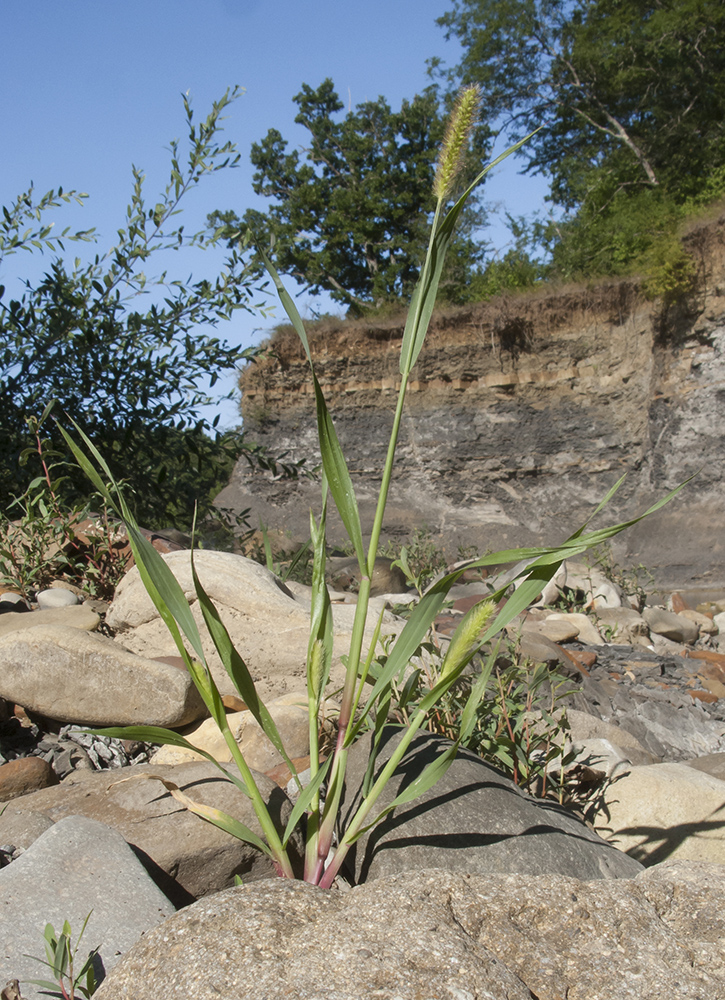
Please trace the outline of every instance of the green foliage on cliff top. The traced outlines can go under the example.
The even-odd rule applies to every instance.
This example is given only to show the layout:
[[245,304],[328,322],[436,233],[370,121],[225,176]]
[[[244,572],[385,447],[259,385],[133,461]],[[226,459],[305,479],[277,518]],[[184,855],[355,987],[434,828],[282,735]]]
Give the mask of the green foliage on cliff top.
[[463,58],[447,75],[454,82],[479,82],[489,126],[513,139],[544,124],[522,152],[527,171],[544,174],[550,181],[549,201],[566,212],[562,220],[535,233],[552,256],[548,275],[567,280],[590,276],[644,272],[652,295],[687,290],[690,268],[675,240],[676,228],[694,209],[725,195],[723,172],[725,165],[725,5],[715,0],[455,0],[438,23],[463,44]]

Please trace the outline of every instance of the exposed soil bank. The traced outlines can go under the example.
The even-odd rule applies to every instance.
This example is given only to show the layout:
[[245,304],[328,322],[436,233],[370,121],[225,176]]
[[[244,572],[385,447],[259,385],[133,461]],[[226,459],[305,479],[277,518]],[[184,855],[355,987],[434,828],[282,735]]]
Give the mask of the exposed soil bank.
[[[627,481],[596,525],[633,516],[694,473],[698,476],[671,505],[615,541],[615,555],[622,564],[645,563],[661,586],[715,587],[725,583],[725,497],[722,486],[725,451],[725,217],[693,233],[687,240],[701,267],[701,290],[686,302],[667,309],[642,297],[635,282],[624,281],[498,300],[436,313],[410,387],[386,521],[388,536],[398,536],[423,523],[441,536],[451,557],[459,544],[476,544],[481,551],[560,540],[577,527],[624,472]],[[358,491],[364,528],[370,525],[393,412],[403,317],[370,324],[339,322],[316,330],[310,335],[318,373]],[[319,461],[311,380],[301,347],[292,332],[275,336],[270,356],[247,368],[241,378],[244,424],[252,439],[314,466]],[[252,507],[252,516],[301,540],[308,536],[309,508],[319,509],[319,488],[316,483],[277,481],[240,463],[218,502],[239,509]],[[329,537],[340,542],[343,529],[333,520]]]

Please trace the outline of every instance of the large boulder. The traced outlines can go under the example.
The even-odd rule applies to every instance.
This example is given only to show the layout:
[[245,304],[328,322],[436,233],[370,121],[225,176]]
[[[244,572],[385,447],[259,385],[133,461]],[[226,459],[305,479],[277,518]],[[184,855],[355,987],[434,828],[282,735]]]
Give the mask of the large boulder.
[[[357,883],[401,872],[433,867],[468,873],[518,873],[530,875],[552,873],[587,879],[631,878],[642,869],[637,862],[614,849],[571,813],[553,803],[532,798],[501,773],[470,752],[460,751],[443,778],[422,796],[393,810],[380,824],[357,840],[347,857],[348,870]],[[375,805],[371,819],[419,775],[450,743],[439,736],[427,733],[418,735]],[[358,806],[369,753],[369,737],[365,737],[351,748],[341,811],[343,829]],[[402,729],[387,728],[375,769],[378,775],[400,740]]]
[[600,834],[621,850],[649,865],[672,858],[714,862],[725,865],[725,781],[703,771],[682,763],[665,762],[646,766],[637,766],[604,788],[599,800],[599,810],[594,819],[594,825]]
[[[216,606],[235,646],[247,664],[261,696],[267,700],[306,686],[306,660],[309,635],[309,605],[302,597],[297,597],[276,577],[260,564],[238,555],[210,550],[200,550],[194,554],[196,570],[204,588]],[[134,566],[120,583],[107,618],[108,624],[117,631],[116,641],[126,648],[146,657],[166,656],[178,652],[142,583],[138,570]],[[185,592],[201,634],[204,651],[221,694],[236,693],[206,631],[192,581],[189,552],[178,551],[162,556]],[[342,686],[344,670],[340,657],[349,651],[355,605],[333,605],[334,637],[332,680],[334,687]],[[404,623],[385,612],[382,636],[400,633]],[[379,612],[376,606],[369,611],[365,634],[364,651],[368,649]]]
[[[232,885],[236,874],[246,881],[268,877],[275,873],[271,861],[256,849],[196,816],[175,800],[154,775],[175,783],[191,799],[222,810],[248,826],[259,836],[263,835],[248,797],[206,760],[171,766],[138,765],[110,772],[76,771],[58,786],[39,790],[10,802],[0,817],[0,844],[10,843],[6,837],[18,838],[23,832],[22,815],[34,824],[34,814],[39,813],[56,822],[74,813],[102,822],[118,831],[129,843],[176,882],[167,891],[179,890],[196,898]],[[281,831],[292,807],[284,792],[267,777],[256,774],[257,785]],[[298,843],[294,838],[291,844],[293,852]]]
[[725,918],[722,901],[725,885],[725,866],[679,864],[644,871],[635,879],[583,881],[559,875],[481,875],[441,870],[412,871],[355,887],[347,893],[277,879],[229,890],[188,907],[145,936],[122,960],[96,994],[96,1000],[214,1000],[221,998],[276,1000],[367,1000],[371,997],[400,1000],[562,1000],[721,1000],[725,995]]
[[28,955],[45,959],[44,928],[50,922],[58,933],[67,919],[73,932],[72,945],[76,944],[85,919],[90,915],[78,954],[81,966],[90,951],[98,946],[99,954],[93,964],[97,978],[101,978],[142,935],[171,915],[176,909],[154,883],[132,850],[118,833],[102,823],[80,816],[69,816],[47,830],[16,860],[0,871],[0,933],[3,979],[12,978],[20,980],[23,1000],[38,1000],[47,994],[29,980],[51,978],[50,970]]
[[61,722],[105,726],[128,725],[184,726],[206,715],[206,708],[186,670],[139,656],[124,649],[109,638],[72,627],[52,625],[41,625],[0,636],[0,696],[33,711]]

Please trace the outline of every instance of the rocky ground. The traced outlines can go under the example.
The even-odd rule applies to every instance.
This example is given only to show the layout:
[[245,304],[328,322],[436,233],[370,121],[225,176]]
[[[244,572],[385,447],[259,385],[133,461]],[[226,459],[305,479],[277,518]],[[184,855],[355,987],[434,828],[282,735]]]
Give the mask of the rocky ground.
[[[443,783],[361,840],[349,864],[349,893],[278,882],[265,858],[182,809],[150,775],[159,775],[258,829],[247,799],[196,753],[80,733],[79,727],[148,724],[178,728],[194,746],[229,759],[137,574],[130,570],[109,609],[61,586],[39,595],[38,608],[0,594],[0,848],[1,981],[19,980],[23,1000],[41,995],[28,981],[44,972],[25,955],[42,955],[44,923],[80,925],[93,909],[84,944],[99,946],[100,998],[259,996],[340,997],[441,997],[639,998],[680,997],[725,998],[725,939],[721,903],[725,879],[725,644],[725,593],[705,602],[675,592],[646,605],[596,572],[571,563],[541,604],[510,624],[508,638],[527,657],[567,674],[570,765],[582,779],[577,814],[533,798],[473,755],[461,754]],[[297,767],[304,768],[307,749],[303,687],[309,596],[302,585],[283,585],[259,565],[231,554],[201,551],[196,568],[268,703]],[[230,723],[267,799],[281,819],[289,812],[288,772],[210,652],[211,666],[225,699]],[[438,617],[437,641],[444,645],[464,611],[500,581],[470,577],[453,590],[453,605]],[[339,681],[354,610],[350,595],[338,594],[336,602],[333,683]],[[172,551],[164,556],[190,597],[188,552]],[[412,776],[438,744],[426,735],[405,760]],[[401,603],[400,594],[374,597],[366,641],[382,608]],[[351,762],[347,799],[353,802],[365,768]],[[405,623],[387,610],[382,632],[395,635]],[[575,613],[562,603],[561,594],[578,599]],[[330,948],[344,957],[330,969]],[[194,948],[183,944],[194,926]],[[229,888],[240,874],[246,887]]]

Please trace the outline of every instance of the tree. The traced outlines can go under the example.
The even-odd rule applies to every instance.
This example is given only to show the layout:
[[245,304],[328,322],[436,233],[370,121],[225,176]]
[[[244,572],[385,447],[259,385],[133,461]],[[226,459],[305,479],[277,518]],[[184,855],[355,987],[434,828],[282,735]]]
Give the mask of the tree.
[[[450,74],[453,80],[481,84],[490,122],[513,138],[545,125],[523,149],[528,169],[551,177],[551,201],[576,215],[583,232],[612,216],[625,221],[636,198],[639,220],[671,218],[673,207],[705,191],[715,171],[725,165],[725,49],[720,42],[725,31],[725,6],[718,0],[454,0],[452,9],[438,20],[449,35],[457,35],[465,49],[462,61]],[[639,252],[648,235],[640,229],[611,252],[621,262]],[[602,264],[601,243],[596,254]]]
[[[235,233],[249,232],[258,244],[273,241],[277,266],[316,293],[323,289],[354,310],[410,295],[426,250],[429,221],[435,204],[432,188],[436,153],[444,127],[434,86],[393,112],[383,97],[362,104],[341,118],[343,106],[329,78],[315,90],[305,84],[293,100],[300,110],[295,119],[311,136],[307,149],[288,151],[288,144],[275,128],[259,143],[252,146],[251,159],[255,169],[253,191],[275,201],[266,213],[249,208],[240,219],[234,212],[217,212],[208,218],[211,227],[221,227],[234,244]],[[442,292],[450,299],[460,297],[482,249],[471,240],[471,230],[481,222],[481,212],[471,210],[450,255]],[[478,127],[469,158],[470,171],[478,170],[488,139],[488,129]]]
[[[149,206],[144,198],[142,172],[133,166],[133,192],[116,245],[87,264],[63,259],[64,240],[92,239],[92,230],[54,237],[45,215],[64,201],[86,198],[74,192],[53,191],[36,201],[32,187],[4,210],[0,226],[0,259],[23,249],[48,249],[57,254],[41,280],[7,303],[0,289],[0,502],[23,491],[35,473],[22,465],[25,449],[34,444],[26,422],[36,420],[53,399],[58,418],[79,423],[108,459],[113,470],[135,490],[135,507],[142,518],[178,517],[187,522],[194,504],[188,492],[195,482],[203,495],[219,475],[217,463],[239,453],[240,440],[229,435],[210,437],[213,427],[199,415],[200,407],[211,401],[205,382],[213,386],[225,371],[233,370],[253,354],[199,331],[230,317],[236,309],[253,309],[251,276],[237,250],[231,251],[220,274],[211,280],[172,279],[166,272],[151,280],[143,269],[162,252],[212,248],[219,240],[205,232],[187,235],[175,219],[184,195],[206,175],[238,164],[239,156],[232,143],[219,141],[223,109],[238,95],[236,89],[214,104],[209,116],[197,126],[188,98],[184,98],[189,143],[186,163],[181,165],[178,141],[171,142],[171,177],[158,201]],[[61,447],[61,440],[47,420],[43,427],[52,447]],[[88,483],[71,475],[66,486],[82,494]],[[158,302],[141,307],[141,296],[156,287]]]

